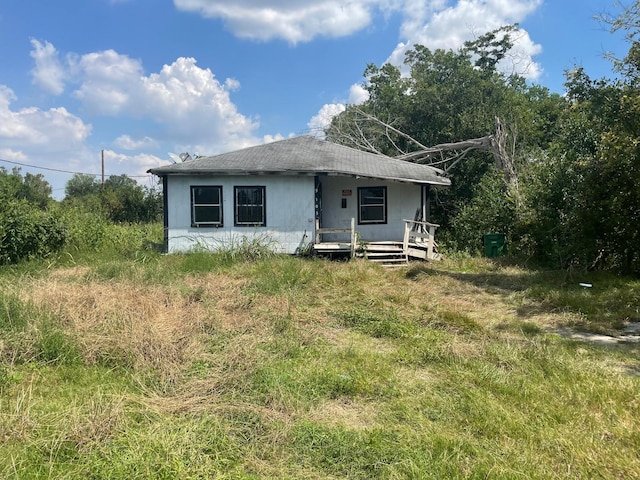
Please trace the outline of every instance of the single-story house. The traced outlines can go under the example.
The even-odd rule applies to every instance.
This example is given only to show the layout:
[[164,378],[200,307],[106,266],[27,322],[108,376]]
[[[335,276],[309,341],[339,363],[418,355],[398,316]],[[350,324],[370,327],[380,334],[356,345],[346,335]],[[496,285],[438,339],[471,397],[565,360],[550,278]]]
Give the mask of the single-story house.
[[450,185],[450,181],[439,169],[358,150],[309,136],[300,136],[293,138],[213,156],[202,157],[148,170],[162,179],[164,198],[164,247],[167,252],[180,252],[199,247],[213,248],[236,243],[243,238],[264,240],[283,253],[295,253],[312,248],[318,251],[353,249],[355,244],[374,244],[378,242],[405,242],[405,251],[408,231],[431,231],[432,251],[435,226],[429,223],[429,187]]

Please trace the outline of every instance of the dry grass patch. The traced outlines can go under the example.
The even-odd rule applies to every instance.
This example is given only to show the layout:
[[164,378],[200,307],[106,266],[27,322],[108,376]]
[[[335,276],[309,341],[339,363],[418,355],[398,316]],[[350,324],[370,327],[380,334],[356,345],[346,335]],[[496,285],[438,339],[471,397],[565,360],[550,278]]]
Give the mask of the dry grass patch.
[[56,314],[66,331],[74,337],[84,359],[89,363],[101,363],[143,369],[151,369],[169,375],[175,374],[186,360],[201,351],[197,335],[202,324],[207,321],[207,313],[201,304],[188,301],[177,289],[155,286],[146,286],[109,282],[89,282],[84,284],[70,283],[64,278],[39,279],[21,286],[22,296],[31,303]]
[[377,419],[378,411],[381,406],[373,402],[367,402],[345,398],[325,400],[306,415],[306,419],[316,423],[334,427],[340,426],[352,430],[365,430],[379,426]]

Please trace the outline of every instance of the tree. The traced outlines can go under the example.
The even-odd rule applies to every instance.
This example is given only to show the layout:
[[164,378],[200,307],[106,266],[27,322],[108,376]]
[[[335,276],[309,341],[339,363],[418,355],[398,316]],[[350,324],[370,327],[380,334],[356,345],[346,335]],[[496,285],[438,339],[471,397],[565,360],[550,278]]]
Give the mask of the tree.
[[0,167],[0,201],[5,202],[17,198],[18,195],[22,188],[22,177],[20,174],[20,169],[16,167],[9,173],[4,167]]
[[51,196],[52,190],[51,185],[47,182],[42,174],[36,174],[26,173],[23,179],[23,182],[21,190],[18,195],[19,198],[23,198],[43,209],[46,208],[51,200]]
[[65,187],[65,195],[67,199],[80,198],[90,195],[94,195],[99,193],[101,186],[95,176],[77,173],[73,175],[73,176],[67,183]]
[[[566,100],[541,87],[528,86],[523,78],[513,75],[507,76],[497,70],[498,63],[508,56],[513,45],[512,36],[518,27],[514,25],[500,28],[481,36],[458,51],[432,50],[418,44],[406,54],[405,63],[409,69],[409,76],[404,77],[398,68],[388,64],[381,67],[367,65],[364,85],[370,95],[369,100],[360,106],[350,106],[334,119],[326,133],[329,140],[362,149],[445,168],[452,181],[451,188],[435,190],[435,205],[432,211],[434,221],[442,225],[445,231],[452,225],[452,221],[474,197],[490,190],[476,188],[483,176],[489,173],[494,165],[507,174],[501,177],[508,186],[503,195],[518,197],[518,164],[528,162],[532,156],[551,141],[550,133],[557,125]],[[377,126],[365,120],[377,118]]]
[[103,215],[105,219],[118,223],[134,223],[159,221],[162,210],[162,196],[161,192],[138,185],[136,181],[125,175],[112,175],[105,181],[103,186],[92,176],[88,175],[76,174],[68,182],[65,189],[66,195],[64,202],[67,206],[72,206]]
[[8,201],[15,199],[23,199],[41,209],[45,209],[51,201],[51,195],[52,191],[51,187],[42,174],[36,174],[26,173],[23,178],[20,168],[14,167],[10,173],[4,168],[0,166],[0,200]]

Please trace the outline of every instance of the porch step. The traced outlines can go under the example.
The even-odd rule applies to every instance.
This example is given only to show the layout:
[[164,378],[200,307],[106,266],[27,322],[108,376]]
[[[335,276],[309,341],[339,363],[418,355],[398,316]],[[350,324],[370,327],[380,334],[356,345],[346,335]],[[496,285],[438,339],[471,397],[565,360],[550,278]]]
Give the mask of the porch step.
[[402,246],[390,245],[383,245],[377,244],[375,245],[368,245],[363,248],[364,251],[369,253],[373,252],[402,253],[403,251]]
[[367,251],[359,255],[369,258],[382,257],[382,258],[387,257],[400,256],[400,255],[404,257],[402,250],[398,250],[400,251],[379,251],[375,252]]
[[403,258],[368,258],[368,260],[374,263],[379,263],[384,265],[393,264],[405,264],[407,263],[405,259]]
[[388,242],[384,242],[366,243],[362,249],[356,254],[360,257],[381,265],[387,267],[395,267],[403,265],[407,263],[407,259],[403,250],[401,242],[390,241]]

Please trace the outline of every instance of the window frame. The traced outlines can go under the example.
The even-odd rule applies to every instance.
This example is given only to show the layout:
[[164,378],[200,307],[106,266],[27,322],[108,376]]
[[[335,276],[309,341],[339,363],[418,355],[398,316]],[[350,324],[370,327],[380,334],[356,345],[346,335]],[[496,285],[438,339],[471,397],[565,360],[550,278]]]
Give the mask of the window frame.
[[[358,225],[387,224],[387,204],[388,206],[387,185],[381,186],[374,186],[358,187],[357,191],[358,197]],[[373,204],[363,204],[362,200],[362,196],[365,190],[380,189],[383,194],[381,203]],[[371,207],[375,207],[377,208],[382,207],[383,215],[383,219],[369,220],[363,220],[362,215],[363,208],[368,208]]]
[[[191,226],[194,228],[220,228],[224,226],[223,201],[223,187],[220,185],[191,185],[190,188],[191,220]],[[196,207],[218,207],[219,211],[219,220],[212,222],[200,222],[196,221]],[[219,203],[196,203],[195,195],[196,189],[203,189],[201,188],[212,189],[218,189]]]
[[[266,216],[266,186],[262,185],[241,185],[239,186],[234,186],[234,226],[239,227],[264,227],[267,225]],[[239,221],[239,206],[250,206],[254,207],[258,206],[261,207],[261,216],[262,218],[260,222]],[[261,204],[244,204],[240,205],[238,202],[238,195],[239,191],[245,189],[258,189],[261,193]]]

